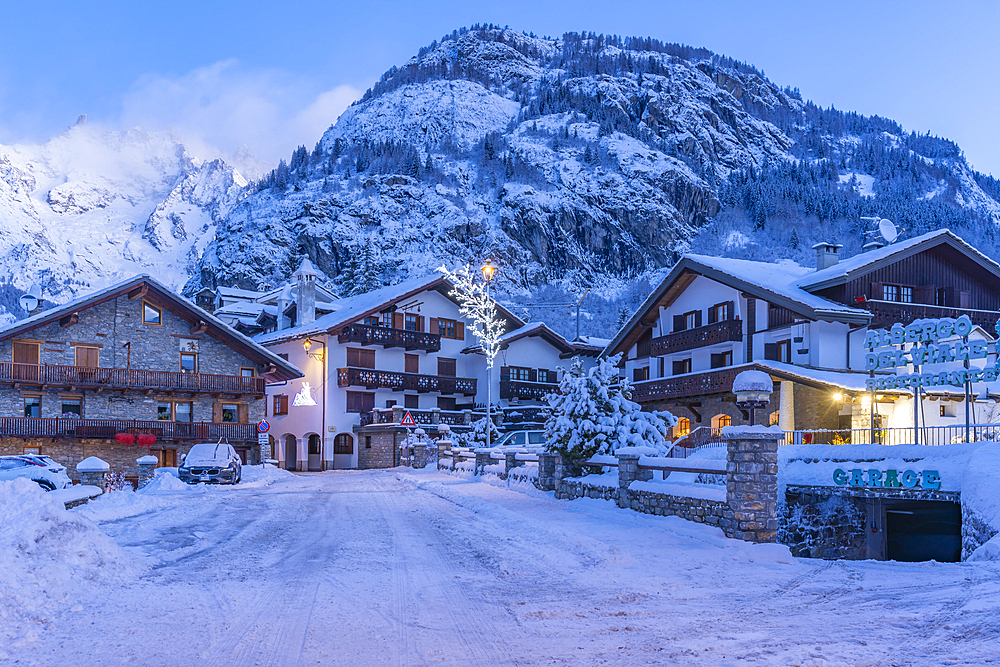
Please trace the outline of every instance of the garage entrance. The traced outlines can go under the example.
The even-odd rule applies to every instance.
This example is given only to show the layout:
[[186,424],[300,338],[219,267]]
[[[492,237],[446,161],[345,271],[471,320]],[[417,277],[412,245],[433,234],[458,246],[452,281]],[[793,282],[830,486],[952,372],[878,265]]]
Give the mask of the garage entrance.
[[893,501],[884,504],[885,520],[886,559],[904,562],[913,562],[933,560],[941,562],[959,562],[961,558],[961,511],[959,503],[940,501]]

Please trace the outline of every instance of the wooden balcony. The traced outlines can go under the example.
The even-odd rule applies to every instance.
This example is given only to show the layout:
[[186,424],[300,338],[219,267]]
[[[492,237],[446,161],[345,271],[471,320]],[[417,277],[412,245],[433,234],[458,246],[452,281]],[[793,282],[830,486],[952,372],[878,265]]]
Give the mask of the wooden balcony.
[[170,391],[263,396],[265,392],[265,382],[263,377],[245,377],[233,375],[217,375],[117,368],[25,364],[0,361],[0,383],[75,388],[112,389],[148,391]]
[[890,301],[874,300],[868,300],[863,306],[874,315],[870,327],[874,329],[888,329],[893,323],[909,324],[918,319],[957,318],[963,314],[969,316],[973,324],[980,326],[992,335],[996,333],[995,328],[999,313],[994,311],[988,311],[958,308],[919,303],[902,303]]
[[338,369],[338,387],[358,386],[370,389],[390,389],[394,391],[438,392],[442,394],[462,394],[468,396],[475,395],[477,390],[477,379],[467,378],[394,372],[371,369],[349,367]]
[[543,383],[537,382],[519,381],[501,378],[500,383],[500,398],[502,399],[543,400],[548,394],[557,392],[559,384],[555,383]]
[[377,425],[399,425],[407,412],[410,414],[418,425],[436,426],[442,424],[461,429],[470,427],[471,423],[486,416],[485,412],[475,412],[471,410],[456,410],[452,411],[437,409],[409,409],[397,405],[390,408],[379,408],[367,413],[360,413],[360,426]]
[[352,324],[347,326],[338,334],[338,343],[355,343],[363,346],[372,345],[380,345],[384,348],[395,347],[401,347],[408,351],[415,350],[423,350],[429,352],[436,352],[440,350],[440,335],[426,332],[404,330],[387,327]]
[[710,345],[743,340],[742,321],[733,319],[673,333],[660,337],[652,339],[650,355],[654,357],[698,348]]
[[747,370],[746,365],[738,368],[730,368],[659,379],[634,384],[632,400],[640,403],[668,399],[722,393],[731,393],[733,381],[740,370]]
[[156,436],[158,442],[180,440],[206,442],[214,442],[224,438],[231,442],[257,442],[256,424],[122,420],[100,419],[2,417],[0,421],[0,437],[47,438],[82,438],[113,439],[117,433],[150,434]]

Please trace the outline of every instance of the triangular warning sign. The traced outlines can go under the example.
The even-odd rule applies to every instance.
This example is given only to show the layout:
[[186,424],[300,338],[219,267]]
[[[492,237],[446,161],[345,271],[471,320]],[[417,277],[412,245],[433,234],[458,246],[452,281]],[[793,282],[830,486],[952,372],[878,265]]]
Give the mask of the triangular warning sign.
[[417,425],[414,419],[409,411],[407,411],[404,416],[400,423],[402,427],[403,426],[410,427],[414,427]]

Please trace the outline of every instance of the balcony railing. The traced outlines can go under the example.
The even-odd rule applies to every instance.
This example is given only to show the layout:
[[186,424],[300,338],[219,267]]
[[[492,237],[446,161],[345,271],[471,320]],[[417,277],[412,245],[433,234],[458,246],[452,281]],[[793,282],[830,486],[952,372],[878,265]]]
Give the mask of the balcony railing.
[[655,338],[651,341],[651,356],[659,356],[698,348],[709,345],[743,340],[742,321],[733,319],[673,333],[661,337]]
[[634,384],[632,401],[640,402],[691,396],[731,392],[733,382],[738,372],[748,368],[744,367],[732,368],[660,379]]
[[429,352],[436,352],[440,350],[440,335],[426,332],[404,330],[395,328],[354,324],[345,327],[338,336],[338,343],[354,343],[362,345],[381,345],[385,348],[394,347],[401,347],[407,350],[423,350]]
[[348,367],[338,369],[338,387],[360,386],[370,389],[384,388],[397,391],[438,392],[442,394],[454,394],[458,393],[468,396],[475,395],[477,390],[477,380],[473,378],[464,378],[447,376],[412,374],[370,369]]
[[906,325],[917,319],[934,319],[946,317],[956,318],[964,314],[970,317],[973,324],[982,327],[991,334],[995,333],[995,328],[999,312],[957,308],[918,303],[903,303],[879,300],[868,300],[863,306],[874,315],[870,328],[887,328],[897,322]]
[[147,390],[264,395],[265,391],[264,378],[148,370],[95,367],[46,365],[0,362],[0,382],[65,387]]
[[257,424],[122,420],[59,418],[1,417],[0,422],[0,437],[51,438],[82,438],[113,439],[117,433],[152,434],[159,440],[189,440],[210,442],[225,438],[232,442],[257,442]]
[[485,412],[476,412],[472,410],[448,411],[434,408],[422,410],[394,406],[390,408],[378,408],[368,413],[361,413],[360,418],[361,427],[376,424],[399,425],[408,411],[418,425],[434,426],[442,424],[460,428],[470,426],[472,422],[485,417]]
[[542,400],[545,396],[558,390],[558,383],[547,383],[520,381],[500,378],[500,399],[509,399],[514,398],[526,400]]

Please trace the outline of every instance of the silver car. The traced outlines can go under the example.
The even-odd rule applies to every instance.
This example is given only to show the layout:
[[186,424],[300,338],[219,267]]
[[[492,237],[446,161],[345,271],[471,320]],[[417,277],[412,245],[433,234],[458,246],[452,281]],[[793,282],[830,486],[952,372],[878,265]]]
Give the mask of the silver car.
[[194,484],[200,482],[238,484],[241,479],[242,462],[235,450],[227,443],[203,443],[194,445],[188,453],[182,457],[182,461],[178,469],[178,477],[183,483]]
[[9,480],[21,477],[29,478],[47,491],[65,488],[72,485],[71,481],[66,472],[66,468],[47,456],[39,455],[7,455],[0,457],[0,480]]

